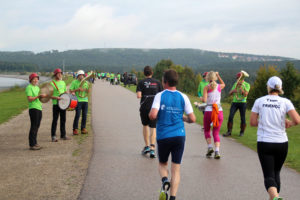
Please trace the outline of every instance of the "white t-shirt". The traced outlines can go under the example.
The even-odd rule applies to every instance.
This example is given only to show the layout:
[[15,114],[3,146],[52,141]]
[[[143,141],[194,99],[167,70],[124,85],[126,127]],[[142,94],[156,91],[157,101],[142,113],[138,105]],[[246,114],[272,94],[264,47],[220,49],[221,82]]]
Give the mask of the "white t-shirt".
[[221,98],[221,89],[220,84],[217,84],[217,87],[213,90],[208,90],[207,93],[207,101],[206,103],[210,105],[206,106],[205,111],[212,111],[212,104],[216,103],[217,105],[218,103],[218,110],[221,111],[222,111],[222,107],[220,106]]
[[260,142],[279,143],[283,143],[288,141],[288,139],[285,128],[285,121],[287,112],[295,109],[291,101],[285,98],[275,95],[267,95],[256,100],[252,109],[252,112],[259,114],[259,120],[257,134],[257,141]]

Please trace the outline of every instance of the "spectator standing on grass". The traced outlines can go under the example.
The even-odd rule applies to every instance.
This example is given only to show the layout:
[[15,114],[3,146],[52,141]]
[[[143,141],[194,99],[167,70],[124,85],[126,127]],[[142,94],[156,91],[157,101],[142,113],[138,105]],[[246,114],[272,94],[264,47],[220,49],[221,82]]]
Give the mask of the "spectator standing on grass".
[[52,101],[53,105],[53,117],[51,129],[51,134],[52,142],[58,142],[57,138],[56,137],[56,131],[58,118],[60,117],[60,134],[61,132],[60,138],[63,140],[67,140],[71,139],[66,136],[66,130],[65,126],[66,120],[66,110],[62,110],[58,105],[58,100],[61,100],[60,95],[66,92],[66,85],[64,81],[62,79],[62,72],[60,68],[54,70],[53,74],[54,78],[54,80],[52,80],[50,84],[52,85],[53,89]]
[[70,88],[70,92],[77,97],[78,101],[78,103],[75,110],[76,111],[75,116],[73,123],[73,135],[78,135],[78,127],[79,119],[82,111],[81,130],[81,134],[87,134],[88,132],[86,128],[86,124],[88,109],[88,94],[90,91],[90,89],[88,81],[84,81],[80,87],[81,83],[81,82],[84,78],[84,71],[79,69],[78,73],[77,80],[72,81]]
[[29,77],[29,81],[30,83],[26,88],[25,92],[29,103],[29,112],[30,120],[31,124],[29,134],[29,142],[30,150],[40,150],[41,146],[37,143],[37,135],[40,124],[42,117],[42,105],[39,99],[39,98],[47,96],[43,94],[39,95],[40,89],[38,86],[39,78],[39,77],[36,73],[32,73]]
[[233,127],[233,122],[234,116],[237,110],[239,110],[241,119],[240,128],[240,132],[239,136],[243,136],[246,128],[246,119],[245,114],[246,116],[247,101],[247,97],[249,93],[250,89],[250,84],[245,81],[244,82],[244,77],[242,72],[240,72],[236,74],[236,78],[237,80],[234,84],[229,94],[229,95],[233,95],[233,100],[230,109],[230,113],[228,118],[227,127],[227,132],[222,135],[225,137],[231,136]]

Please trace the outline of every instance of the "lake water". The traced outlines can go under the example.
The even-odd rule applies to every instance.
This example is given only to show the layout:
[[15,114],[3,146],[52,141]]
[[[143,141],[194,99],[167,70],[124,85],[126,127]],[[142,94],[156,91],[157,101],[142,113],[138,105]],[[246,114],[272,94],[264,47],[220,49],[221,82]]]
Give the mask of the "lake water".
[[22,87],[26,86],[29,82],[25,80],[13,78],[1,77],[0,78],[0,90],[7,89],[13,87],[17,85],[21,87]]

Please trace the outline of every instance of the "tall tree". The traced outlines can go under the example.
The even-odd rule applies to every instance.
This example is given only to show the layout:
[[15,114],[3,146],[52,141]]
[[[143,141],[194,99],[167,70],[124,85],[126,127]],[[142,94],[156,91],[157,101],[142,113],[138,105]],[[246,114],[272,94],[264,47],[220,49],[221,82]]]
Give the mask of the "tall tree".
[[265,65],[260,67],[257,73],[256,79],[251,87],[247,100],[248,103],[247,104],[248,108],[251,108],[253,105],[256,99],[265,95],[267,95],[267,85],[266,85],[269,78],[273,76],[279,76],[280,73],[278,71],[276,66],[268,66],[268,67]]
[[289,62],[287,62],[286,65],[286,67],[281,70],[280,73],[283,83],[284,96],[288,98],[289,99],[293,99],[295,96],[295,91],[300,85],[300,78],[299,71],[295,68],[293,63]]
[[173,65],[174,67],[174,63],[170,60],[169,59],[167,60],[162,60],[156,64],[156,67],[155,65],[153,72],[154,70],[154,74],[153,77],[159,80],[163,80],[162,79],[163,74],[166,69],[170,69]]

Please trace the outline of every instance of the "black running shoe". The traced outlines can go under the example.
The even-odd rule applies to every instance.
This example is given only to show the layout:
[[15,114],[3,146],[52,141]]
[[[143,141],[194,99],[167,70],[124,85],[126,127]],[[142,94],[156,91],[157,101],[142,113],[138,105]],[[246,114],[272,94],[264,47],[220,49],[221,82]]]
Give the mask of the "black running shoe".
[[207,151],[206,157],[211,157],[214,152],[213,148],[211,147],[209,147]]
[[145,149],[142,150],[142,155],[144,155],[150,152],[150,148],[151,147],[147,146],[143,148]]
[[214,157],[216,159],[220,159],[221,157],[219,151],[216,151]]
[[150,150],[150,158],[156,158],[155,151],[156,150]]

